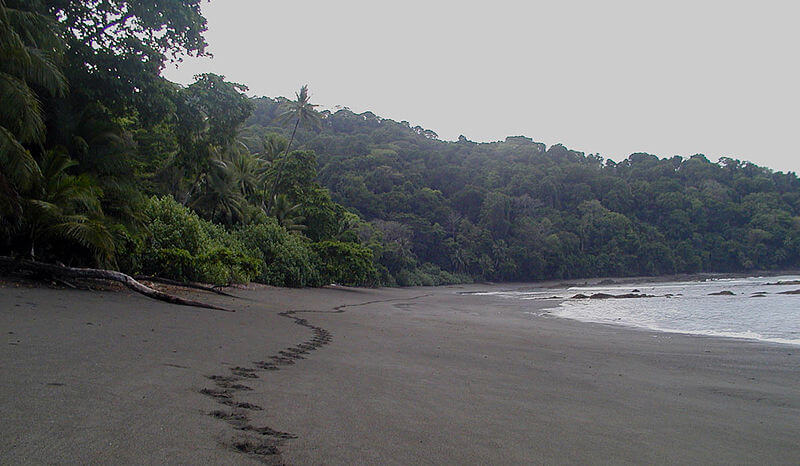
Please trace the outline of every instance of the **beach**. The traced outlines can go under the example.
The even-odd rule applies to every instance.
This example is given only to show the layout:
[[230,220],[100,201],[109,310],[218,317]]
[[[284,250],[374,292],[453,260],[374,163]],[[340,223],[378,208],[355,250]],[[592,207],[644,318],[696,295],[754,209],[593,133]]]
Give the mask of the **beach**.
[[194,291],[185,295],[237,310],[233,313],[165,304],[125,291],[65,290],[7,282],[0,289],[0,397],[0,463],[245,464],[365,464],[740,463],[799,463],[800,455],[800,347],[737,339],[665,333],[551,317],[546,311],[555,301],[516,302],[468,292],[518,285],[478,285],[443,287],[360,289],[351,288],[289,289],[262,287],[229,290],[237,299]]

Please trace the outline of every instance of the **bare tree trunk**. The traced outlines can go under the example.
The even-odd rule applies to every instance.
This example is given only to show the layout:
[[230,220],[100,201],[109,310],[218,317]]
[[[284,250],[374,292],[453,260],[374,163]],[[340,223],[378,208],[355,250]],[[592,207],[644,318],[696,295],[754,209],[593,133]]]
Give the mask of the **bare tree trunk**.
[[284,155],[283,159],[280,160],[281,164],[275,179],[270,195],[268,207],[271,208],[273,204],[276,191],[278,185],[282,177],[282,172],[287,158],[300,121],[299,117],[296,122]]
[[137,275],[133,277],[138,280],[143,280],[170,285],[183,287],[210,292],[224,296],[236,297],[218,289],[218,287],[208,286],[196,283],[188,282],[182,282],[165,278],[154,276]]
[[214,305],[182,298],[155,290],[140,283],[130,276],[120,272],[110,270],[61,266],[29,260],[15,260],[10,257],[0,256],[0,264],[12,269],[18,269],[41,273],[46,273],[58,277],[109,280],[119,282],[136,292],[151,298],[169,303],[232,312],[236,311]]

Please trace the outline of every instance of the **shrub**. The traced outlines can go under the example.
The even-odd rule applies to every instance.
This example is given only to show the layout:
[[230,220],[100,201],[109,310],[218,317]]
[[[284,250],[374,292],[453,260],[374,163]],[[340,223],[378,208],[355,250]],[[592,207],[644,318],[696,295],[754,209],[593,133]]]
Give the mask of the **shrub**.
[[318,258],[305,241],[298,235],[288,233],[285,229],[278,225],[274,218],[268,218],[263,223],[247,225],[239,228],[235,233],[236,238],[246,249],[251,254],[256,255],[263,264],[262,272],[254,278],[258,282],[275,286],[287,286],[291,287],[316,286],[322,284],[318,270]]
[[263,264],[255,257],[248,253],[244,245],[222,227],[202,219],[189,209],[175,201],[171,196],[151,197],[144,210],[147,226],[137,253],[138,258],[127,262],[136,265],[134,271],[184,281],[196,281],[220,284],[235,282],[246,282],[259,275]]
[[436,264],[426,263],[414,269],[404,269],[400,271],[395,275],[394,279],[399,286],[433,286],[466,283],[472,283],[473,280],[466,274],[454,274],[440,269]]
[[312,247],[319,257],[320,261],[321,273],[326,283],[333,283],[353,285],[374,285],[378,280],[378,273],[374,264],[372,250],[360,244],[335,241],[325,241],[317,243],[313,243]]

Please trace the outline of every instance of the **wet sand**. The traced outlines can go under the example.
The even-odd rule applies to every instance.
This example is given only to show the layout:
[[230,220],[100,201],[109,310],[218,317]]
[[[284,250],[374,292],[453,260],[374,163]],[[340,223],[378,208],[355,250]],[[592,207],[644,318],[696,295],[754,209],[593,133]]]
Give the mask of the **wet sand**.
[[800,347],[711,337],[668,334],[571,321],[540,314],[558,301],[520,302],[460,293],[491,286],[365,290],[341,289],[294,290],[267,288],[233,291],[240,300],[199,293],[189,295],[238,309],[234,314],[162,304],[127,292],[104,292],[4,286],[0,290],[0,463],[65,463],[360,464],[679,463],[799,463],[800,452]]

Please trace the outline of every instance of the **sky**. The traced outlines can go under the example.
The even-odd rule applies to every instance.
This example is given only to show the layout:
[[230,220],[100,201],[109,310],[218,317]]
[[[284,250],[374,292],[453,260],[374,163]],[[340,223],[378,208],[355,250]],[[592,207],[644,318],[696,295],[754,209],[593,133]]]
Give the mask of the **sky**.
[[378,115],[433,130],[444,140],[456,140],[460,134],[479,142],[502,140],[507,136],[524,135],[549,145],[562,143],[569,148],[621,161],[633,152],[647,152],[663,157],[701,153],[713,161],[723,156],[750,161],[776,170],[800,172],[800,153],[796,139],[800,132],[800,62],[798,58],[800,1],[619,1],[503,1],[480,2],[403,0],[398,2],[360,1],[217,0],[202,5],[209,29],[206,36],[213,59],[188,58],[176,67],[170,64],[163,73],[167,78],[187,85],[197,73],[212,72],[249,87],[248,95],[292,97],[302,84],[309,84],[313,102],[330,109],[343,105],[358,113],[369,110]]

